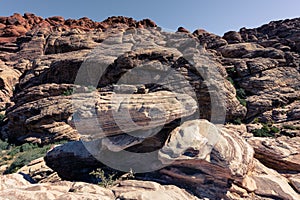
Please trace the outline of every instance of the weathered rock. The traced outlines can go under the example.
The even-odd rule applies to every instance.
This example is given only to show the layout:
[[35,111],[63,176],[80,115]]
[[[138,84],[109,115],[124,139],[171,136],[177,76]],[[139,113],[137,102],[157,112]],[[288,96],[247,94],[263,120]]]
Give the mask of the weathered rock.
[[281,51],[271,47],[265,48],[257,44],[249,43],[240,43],[238,44],[230,44],[226,46],[220,47],[220,51],[224,57],[231,58],[241,58],[239,57],[245,58],[249,58],[264,57],[278,59],[283,59],[285,54]]
[[[243,118],[246,113],[246,108],[241,105],[235,97],[235,91],[232,85],[225,79],[226,75],[225,69],[215,61],[208,58],[209,54],[202,55],[195,39],[185,35],[180,34],[162,33],[157,30],[139,30],[132,34],[121,32],[108,38],[108,29],[105,33],[93,32],[89,35],[75,29],[68,34],[63,32],[54,33],[48,38],[46,47],[51,55],[39,56],[22,76],[13,100],[16,105],[7,111],[8,123],[2,132],[3,135],[19,142],[29,141],[42,142],[48,142],[61,139],[79,139],[76,133],[67,122],[72,113],[68,101],[62,94],[70,89],[66,84],[81,84],[116,88],[120,85],[126,84],[136,88],[143,88],[151,93],[164,90],[187,94],[197,100],[200,118],[210,119],[214,122],[222,123],[226,120],[231,120],[238,117]],[[92,71],[79,77],[84,82],[78,82],[77,71],[87,66]],[[196,57],[192,58],[197,66],[193,66],[183,57],[189,57],[195,53]],[[97,41],[105,39],[102,44],[92,51],[84,48],[93,48]],[[147,41],[150,36],[154,37],[154,41]],[[176,118],[171,118],[163,123],[168,123]],[[76,42],[80,38],[87,43]],[[56,39],[68,42],[56,43]],[[194,48],[195,52],[191,55],[190,48]],[[19,63],[14,65],[23,70]],[[95,81],[102,74],[99,83]],[[134,42],[139,39],[145,42]],[[31,108],[39,104],[39,108]],[[93,42],[88,42],[90,37]],[[200,65],[204,62],[207,66]],[[59,35],[64,37],[58,39]],[[40,112],[45,114],[35,114]],[[62,84],[57,86],[54,84]],[[94,53],[88,56],[92,52]]]
[[179,27],[177,31],[178,32],[186,33],[190,33],[190,31],[189,31],[183,27]]
[[243,41],[242,37],[241,37],[240,33],[239,33],[235,31],[230,31],[226,33],[225,33],[223,37],[223,39],[224,39],[230,44],[235,43],[239,43]]
[[0,176],[0,180],[2,180],[0,183],[0,199],[16,200],[45,199],[95,199],[111,200],[116,198],[111,190],[100,187],[100,186],[83,183],[75,183],[64,181],[62,181],[50,184],[49,183],[37,184],[31,184],[23,179],[22,175],[16,174]]
[[[77,130],[81,133],[82,138],[86,137],[90,139],[99,138],[125,133],[129,133],[135,131],[139,131],[145,137],[149,137],[149,135],[144,135],[146,131],[160,127],[170,123],[175,120],[187,117],[193,115],[197,110],[197,104],[194,99],[185,94],[180,94],[164,91],[155,92],[146,94],[131,94],[100,93],[100,95],[94,96],[89,95],[83,96],[79,95],[78,100],[76,93],[73,97],[73,104],[76,110],[72,120],[76,121],[75,123]],[[94,123],[96,119],[98,123]]]
[[[6,136],[11,140],[20,142],[31,141],[35,141],[39,143],[48,143],[52,141],[62,140],[66,139],[71,140],[75,140],[79,139],[79,135],[76,129],[77,128],[82,136],[86,135],[89,138],[100,138],[105,136],[114,135],[135,131],[148,130],[167,124],[177,119],[183,118],[191,115],[197,111],[197,106],[193,98],[183,94],[177,94],[165,91],[157,92],[146,94],[135,94],[131,95],[125,94],[104,93],[94,95],[89,93],[77,94],[70,96],[64,95],[64,92],[70,90],[70,86],[64,84],[60,85],[50,84],[28,89],[22,97],[18,99],[22,102],[16,102],[16,106],[7,112],[8,123],[1,133]],[[72,120],[76,120],[76,127],[74,127]],[[96,125],[94,121],[99,120]],[[69,118],[74,114],[73,119]],[[30,96],[28,92],[31,92]]]
[[[168,163],[169,167],[160,171],[161,173],[166,175],[170,181],[173,181],[178,184],[184,182],[192,187],[199,196],[213,198],[222,198],[230,187],[230,180],[241,181],[252,168],[253,150],[245,141],[234,132],[227,129],[221,130],[208,122],[203,120],[197,120],[195,121],[190,121],[175,129],[170,135],[165,145],[160,151],[159,156],[163,163]],[[198,184],[202,186],[197,187]]]
[[[45,143],[61,139],[78,140],[80,136],[75,128],[76,123],[90,139],[99,139],[86,146],[79,142],[74,142],[54,148],[46,157],[47,164],[58,172],[62,178],[73,180],[87,180],[89,172],[98,167],[109,170],[96,155],[103,150],[109,150],[114,153],[125,151],[139,154],[159,151],[159,161],[163,168],[156,172],[143,174],[138,178],[158,181],[165,184],[174,183],[182,187],[183,182],[198,197],[237,199],[299,199],[299,195],[294,191],[299,191],[299,156],[300,117],[299,113],[300,19],[283,20],[270,23],[255,29],[242,28],[239,32],[231,31],[226,33],[221,37],[200,29],[191,34],[181,27],[176,34],[161,32],[154,22],[150,20],[137,21],[131,18],[121,17],[112,17],[102,22],[95,22],[85,17],[75,20],[55,16],[45,19],[26,12],[22,17],[19,13],[9,17],[0,17],[0,64],[4,69],[0,74],[0,91],[1,109],[9,107],[6,111],[7,118],[1,125],[1,137],[8,138],[15,142],[32,142]],[[88,185],[71,187],[68,182],[59,182],[65,189],[59,190],[57,185],[48,184],[31,186],[23,185],[21,189],[6,189],[1,195],[12,199],[25,198],[67,198],[80,199],[88,196],[93,199],[98,190]],[[194,198],[176,188],[146,182],[126,181],[114,188],[119,197],[113,194],[112,198],[139,199],[147,198],[156,199],[158,193],[163,193],[165,199],[189,199]],[[43,179],[45,174],[50,173],[40,159],[22,169],[24,173],[39,181],[54,181],[51,177]],[[279,128],[277,135],[286,135],[293,138],[284,137],[274,138],[252,138],[251,130],[263,128],[263,122]],[[187,119],[204,118],[216,123],[227,121],[249,123],[238,125],[227,125],[222,130],[213,128],[210,135],[204,133],[204,127],[213,127],[207,121],[190,121],[178,126]],[[158,164],[146,158],[139,159],[129,156],[120,156],[118,163],[125,162],[134,168],[141,163],[150,166]],[[121,117],[113,119],[112,115],[115,104],[129,115],[138,126],[133,126]],[[255,157],[267,166],[285,173],[280,174],[264,166],[253,158],[251,148],[240,136],[246,138],[255,149]],[[93,69],[82,76],[78,83],[77,71],[83,66]],[[96,118],[105,131],[97,135],[99,127],[92,122]],[[99,87],[99,94],[91,87],[74,86],[74,82],[80,85]],[[75,114],[72,100],[76,100],[78,110]],[[111,189],[99,192],[110,197]],[[73,88],[80,89],[78,93],[71,96]],[[86,97],[96,97],[96,101],[86,101]],[[130,101],[116,102],[130,96]],[[194,102],[198,102],[198,113],[194,108]],[[218,143],[212,142],[217,134]],[[133,193],[137,188],[137,184],[141,192]],[[69,189],[81,191],[69,193]],[[106,158],[110,154],[99,155]],[[122,121],[121,126],[115,122]]]
[[203,45],[209,49],[216,49],[222,46],[227,45],[227,41],[223,39],[219,36],[212,33],[210,33],[202,29],[199,29],[193,32],[193,33],[199,40],[201,45]]
[[161,185],[157,183],[148,181],[139,181],[131,180],[119,182],[117,185],[111,188],[104,188],[96,185],[79,182],[75,182],[61,181],[53,183],[31,184],[24,179],[21,175],[16,174],[0,176],[0,200],[20,200],[43,199],[57,199],[59,200],[68,199],[99,200],[97,199],[106,200],[122,199],[127,200],[145,200],[152,199],[173,200],[200,200],[196,197],[195,197],[184,190],[172,185]]
[[11,102],[10,103],[10,98],[13,94],[13,92],[15,88],[15,86],[18,82],[19,78],[21,75],[21,73],[16,70],[12,69],[7,66],[0,63],[0,109],[2,110],[8,107],[8,106]]
[[7,175],[4,176],[2,174],[0,177],[0,191],[2,191],[13,188],[20,187],[29,186],[30,184],[30,182],[29,182],[23,178],[23,176],[19,174],[11,174]]
[[[204,120],[187,121],[181,126],[172,131],[164,146],[159,151],[157,159],[161,161],[163,169],[159,171],[162,180],[160,181],[178,185],[183,182],[195,193],[201,197],[210,197],[212,198],[224,196],[230,187],[230,182],[233,180],[241,182],[252,168],[253,150],[244,140],[232,131],[226,129],[220,130],[212,124]],[[80,142],[69,143],[55,148],[46,155],[46,163],[63,177],[69,179],[88,178],[87,174],[94,168],[103,166],[100,162],[103,158],[101,149],[106,145],[103,141],[100,140],[84,144]],[[140,162],[136,160],[130,160],[131,157],[122,158],[120,157],[117,164],[120,166],[125,165],[131,166],[133,170],[145,164],[149,167],[158,163],[147,160]],[[116,153],[111,155],[117,156]]]
[[283,136],[275,139],[269,138],[252,138],[247,141],[252,145],[255,151],[255,157],[261,161],[264,164],[274,169],[281,170],[293,171],[300,172],[300,157],[299,146],[300,138],[298,137],[291,138]]
[[28,176],[25,178],[31,179],[31,181],[37,183],[56,182],[61,180],[58,176],[56,172],[55,172],[50,168],[46,165],[43,157],[31,161],[31,162],[25,166],[24,166],[17,171],[17,173],[21,174],[24,176]]
[[289,181],[282,176],[277,172],[274,170],[268,168],[263,165],[256,160],[255,161],[255,167],[253,168],[253,172],[247,177],[247,181],[244,182],[244,188],[249,191],[254,191],[255,194],[259,196],[266,197],[273,199],[279,198],[280,199],[290,199],[294,200],[299,199],[300,195],[289,185]]
[[121,199],[130,200],[132,199],[137,200],[155,199],[170,200],[187,200],[189,199],[194,200],[198,200],[198,198],[188,193],[187,192],[172,185],[167,185],[163,186],[158,184],[158,183],[146,181],[141,181],[127,180],[129,181],[124,181],[120,183],[116,186],[112,188],[111,188],[117,198]]
[[299,173],[295,175],[291,175],[288,179],[290,182],[290,183],[295,189],[299,194],[300,192],[300,175]]

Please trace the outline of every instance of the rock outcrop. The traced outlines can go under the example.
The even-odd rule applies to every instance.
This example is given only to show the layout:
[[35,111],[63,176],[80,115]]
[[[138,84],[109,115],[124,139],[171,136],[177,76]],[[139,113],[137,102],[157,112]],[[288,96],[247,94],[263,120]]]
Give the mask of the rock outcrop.
[[60,181],[52,184],[46,183],[36,184],[32,184],[24,179],[22,175],[18,174],[12,174],[10,175],[0,176],[0,199],[13,200],[21,200],[44,199],[80,199],[99,200],[97,199],[106,200],[122,199],[127,200],[134,199],[139,200],[156,199],[158,198],[164,200],[181,200],[185,199],[198,200],[198,198],[191,195],[185,191],[173,185],[167,185],[163,186],[155,182],[143,181],[132,181],[134,180],[123,181],[111,188],[104,188],[96,185],[79,182],[74,183],[66,181]]
[[[41,145],[63,140],[72,141],[62,145],[54,146],[43,159],[35,160],[19,170],[22,175],[37,184],[31,184],[17,174],[0,176],[0,198],[13,199],[100,199],[212,199],[300,199],[300,148],[300,18],[276,21],[254,29],[241,28],[239,32],[229,31],[222,37],[201,29],[191,32],[181,26],[176,33],[165,32],[149,19],[139,21],[125,17],[111,17],[101,22],[95,22],[85,17],[78,20],[66,19],[56,16],[46,19],[27,13],[0,18],[0,82],[1,138],[15,144],[34,143]],[[72,181],[99,182],[89,173],[98,168],[104,170],[106,175],[116,173],[119,178],[114,186],[107,189],[88,183]],[[123,180],[128,171],[135,172],[135,180]]]

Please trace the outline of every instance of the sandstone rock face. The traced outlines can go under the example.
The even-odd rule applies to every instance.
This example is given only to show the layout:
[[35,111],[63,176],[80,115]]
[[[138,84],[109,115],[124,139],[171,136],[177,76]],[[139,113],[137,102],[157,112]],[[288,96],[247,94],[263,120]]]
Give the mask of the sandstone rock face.
[[[15,140],[19,142],[30,141],[35,141],[38,143],[49,143],[50,141],[65,140],[75,140],[79,139],[79,135],[73,122],[75,120],[79,121],[75,124],[83,137],[85,135],[90,138],[100,138],[106,136],[114,135],[141,130],[149,130],[169,123],[179,118],[189,116],[196,112],[197,108],[196,102],[191,98],[182,94],[176,94],[165,91],[151,93],[144,95],[140,94],[128,95],[120,95],[112,93],[102,93],[94,95],[86,93],[86,95],[74,94],[72,98],[67,96],[53,96],[59,94],[59,89],[62,95],[63,91],[69,89],[70,85],[55,85],[44,85],[29,89],[31,99],[33,94],[36,99],[32,99],[28,102],[17,103],[7,115],[9,121],[6,127],[7,131],[7,135],[10,140]],[[131,118],[135,126],[131,126],[131,121],[124,116],[124,112],[128,112],[127,116]],[[74,112],[74,106],[77,113],[75,113],[76,117],[71,117]],[[49,93],[53,93],[51,97],[47,97]],[[52,116],[51,121],[48,116]],[[95,119],[100,120],[95,123]],[[22,100],[23,96],[18,100]]]
[[[37,143],[41,145],[61,140],[74,141],[53,148],[46,154],[45,163],[41,157],[18,171],[39,184],[32,185],[18,175],[0,176],[0,199],[80,199],[194,199],[202,198],[217,199],[299,199],[300,137],[300,19],[283,20],[270,23],[255,29],[242,28],[239,32],[229,31],[222,37],[201,29],[191,33],[181,26],[176,33],[163,32],[153,21],[147,19],[140,21],[124,17],[111,17],[101,22],[95,22],[85,17],[78,20],[68,19],[56,16],[46,19],[27,13],[0,18],[0,107],[2,116],[0,137],[14,143]],[[89,173],[97,168],[101,168],[107,173],[118,171],[118,176],[133,169],[138,180],[118,180],[113,188],[107,189],[81,182],[73,183],[59,180],[97,182]],[[258,130],[275,138],[256,138]]]
[[[294,199],[300,198],[298,193],[289,185],[289,181],[297,186],[298,183],[296,177],[289,180],[277,172],[266,167],[253,157],[254,152],[251,146],[241,137],[231,129],[227,128],[219,129],[212,124],[204,120],[195,120],[186,122],[172,131],[159,151],[157,159],[161,161],[161,169],[154,173],[146,174],[140,178],[154,179],[165,184],[174,184],[180,186],[184,183],[186,188],[201,198],[207,197],[212,199],[221,198],[238,199],[242,197],[246,199],[263,199],[263,197],[273,198]],[[62,177],[73,180],[89,180],[88,172],[97,167],[106,168],[101,161],[101,157],[103,148],[108,145],[104,140],[100,140],[94,142],[93,147],[79,142],[68,143],[57,147],[50,151],[46,157],[46,163]],[[126,161],[132,167],[138,166],[136,160],[126,157],[126,159],[118,158],[119,165]],[[131,151],[138,146],[134,141],[134,145],[130,147]],[[156,163],[144,160],[148,166]],[[116,148],[110,150],[112,151],[120,151],[124,148],[120,147],[119,150]],[[284,159],[280,166],[284,166]],[[109,154],[116,156],[118,154]],[[276,157],[271,154],[272,158]],[[125,135],[122,140],[127,137]]]
[[[210,59],[211,55],[204,50],[191,35],[167,33],[162,32],[157,29],[134,29],[126,31],[122,24],[120,29],[108,29],[104,32],[94,30],[87,32],[83,30],[57,31],[49,32],[45,46],[44,53],[35,55],[35,60],[27,65],[18,63],[18,70],[24,71],[12,99],[15,105],[7,110],[7,124],[2,129],[2,136],[18,143],[27,142],[47,143],[54,141],[66,139],[71,140],[79,139],[78,134],[69,118],[74,114],[69,97],[65,95],[71,92],[72,84],[82,84],[86,86],[93,86],[99,88],[103,91],[117,91],[124,94],[123,99],[127,98],[125,94],[141,93],[139,99],[131,106],[141,114],[136,114],[134,122],[139,118],[144,127],[139,130],[145,130],[145,124],[148,123],[143,113],[147,115],[149,109],[157,110],[156,114],[162,115],[161,119],[156,119],[157,127],[194,114],[195,118],[205,118],[217,123],[244,117],[247,109],[238,102],[234,88],[226,78],[226,69],[214,59]],[[176,94],[185,93],[186,97],[175,96],[188,103],[190,108],[180,111],[183,107],[174,101],[168,100],[168,95],[158,95],[160,91],[170,91]],[[123,133],[109,117],[99,123],[109,124],[106,129],[103,124],[105,134],[115,135]],[[154,104],[159,104],[172,114],[163,113],[160,109],[155,108]],[[198,105],[198,110],[194,109],[192,100],[188,100],[188,96],[192,97]],[[155,100],[155,94],[169,102]],[[106,104],[101,109],[106,110],[105,106],[110,106],[104,102],[92,102],[96,104]],[[143,106],[149,97],[149,104],[153,100],[153,105]],[[24,47],[24,51],[31,51],[30,47]],[[84,69],[92,70],[85,75]],[[90,135],[95,133],[90,128],[85,131],[91,131]],[[26,53],[18,56],[26,58]],[[98,74],[102,75],[99,82],[94,81],[100,78]],[[136,130],[123,129],[123,132]],[[82,74],[78,81],[78,73]],[[147,117],[151,120],[155,121],[153,117]],[[131,107],[125,106],[123,110]],[[86,125],[86,120],[81,123]],[[169,108],[165,107],[169,103]]]
[[256,158],[266,165],[274,169],[280,170],[293,171],[300,172],[300,153],[299,151],[300,137],[291,138],[283,136],[275,139],[265,138],[252,138],[248,140],[248,141],[255,150],[256,154]]
[[12,69],[5,65],[0,63],[0,109],[2,110],[6,108],[10,102],[10,98],[13,94],[13,90],[15,89],[15,86],[18,81],[18,80],[21,75],[21,74],[19,71]]
[[[299,18],[296,19],[277,21],[267,24],[255,29],[247,29],[243,28],[238,32],[228,32],[222,37],[228,41],[229,45],[220,47],[217,51],[222,54],[222,64],[228,66],[229,74],[237,86],[245,91],[247,104],[247,113],[246,118],[249,121],[255,118],[263,119],[264,122],[278,122],[278,126],[284,134],[286,131],[284,127],[286,123],[294,125],[299,123],[299,118],[290,118],[290,116],[284,117],[284,109],[279,110],[284,107],[292,107],[299,98],[299,50],[297,46],[299,40],[298,36],[300,31]],[[293,131],[290,135],[296,135]],[[263,117],[268,115],[268,118]]]
[[244,187],[249,190],[254,190],[254,193],[260,196],[262,196],[277,199],[275,198],[288,199],[298,199],[300,196],[289,184],[289,181],[282,176],[277,172],[274,170],[268,168],[256,161],[255,162],[255,166],[254,170],[250,176],[244,181]]

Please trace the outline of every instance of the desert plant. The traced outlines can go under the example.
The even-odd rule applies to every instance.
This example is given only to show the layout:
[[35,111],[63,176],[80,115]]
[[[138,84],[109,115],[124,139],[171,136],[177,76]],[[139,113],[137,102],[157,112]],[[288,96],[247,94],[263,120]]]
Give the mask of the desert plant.
[[31,149],[25,152],[23,152],[17,155],[17,156],[9,167],[5,173],[13,173],[15,172],[22,167],[30,163],[31,161],[44,156],[49,149],[50,148],[49,145],[48,145],[41,148],[37,147],[38,148]]
[[6,141],[4,141],[0,139],[0,151],[5,150],[7,150],[9,147],[9,143]]
[[236,91],[236,98],[237,98],[241,105],[245,106],[247,105],[247,101],[246,100],[247,96],[245,90],[242,88],[236,83],[234,81],[231,77],[227,77],[227,80],[235,87]]
[[4,121],[5,117],[5,115],[4,114],[0,114],[0,124]]
[[238,125],[242,124],[242,120],[239,118],[238,118],[234,120],[233,121],[232,123],[236,125]]
[[280,131],[280,129],[274,126],[271,125],[273,124],[263,124],[263,127],[260,129],[256,129],[251,132],[253,133],[255,137],[274,137],[274,135]]
[[227,77],[227,79],[234,87],[235,85],[235,84],[232,78],[231,77]]
[[69,89],[63,92],[62,95],[65,96],[70,96],[74,93],[74,89],[72,88],[70,89]]
[[255,118],[254,118],[252,122],[253,124],[257,124],[260,123],[260,119],[257,117]]
[[97,88],[93,86],[92,87],[91,85],[87,87],[89,92],[92,92],[97,90]]
[[101,179],[101,181],[97,183],[99,184],[97,185],[99,185],[103,187],[107,188],[114,185],[116,180],[114,179],[115,175],[116,174],[110,174],[106,175],[104,171],[101,169],[99,168],[95,170],[90,173],[90,175],[92,175],[96,177],[97,179]]
[[[5,172],[7,174],[16,172],[17,170],[26,165],[30,163],[31,161],[44,156],[50,148],[51,148],[52,144],[50,144],[40,147],[37,144],[25,143],[20,146],[16,146],[12,145],[8,144],[7,151],[4,155],[9,157],[9,159],[13,160],[9,167]],[[66,142],[68,141],[60,141],[53,144],[61,144]]]

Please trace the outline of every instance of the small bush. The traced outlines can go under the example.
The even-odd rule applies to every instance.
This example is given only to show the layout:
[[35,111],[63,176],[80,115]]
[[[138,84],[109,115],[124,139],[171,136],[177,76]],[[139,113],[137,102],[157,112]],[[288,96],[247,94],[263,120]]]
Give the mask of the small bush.
[[241,105],[245,106],[246,108],[247,104],[247,101],[246,100],[241,98],[237,96],[237,98]]
[[70,89],[69,89],[63,92],[62,95],[65,96],[70,96],[74,93],[74,89],[72,88]]
[[232,123],[236,125],[238,125],[242,124],[242,120],[240,118],[236,118],[238,119],[235,119]]
[[254,118],[252,122],[253,123],[255,124],[260,123],[260,119],[258,118]]
[[247,105],[247,101],[246,100],[247,96],[245,91],[244,89],[239,87],[234,81],[231,77],[227,77],[227,80],[235,87],[236,91],[236,97],[240,103],[241,105],[245,106]]
[[239,88],[237,89],[236,90],[236,94],[239,98],[244,99],[246,98],[246,93],[244,89],[240,88]]
[[231,77],[227,77],[227,79],[234,87],[235,85],[235,84],[232,78]]
[[91,172],[90,175],[92,175],[96,177],[97,179],[101,179],[101,182],[98,182],[98,186],[99,185],[103,187],[107,188],[114,185],[116,180],[114,179],[115,175],[116,174],[113,174],[105,175],[105,172],[101,169],[96,169],[96,171]]
[[88,86],[88,91],[91,92],[96,91],[98,89],[96,87],[92,86]]
[[[44,157],[48,150],[51,148],[52,144],[46,145],[40,148],[37,144],[25,143],[20,146],[14,146],[7,143],[8,145],[7,150],[8,150],[5,155],[12,159],[13,161],[5,172],[7,174],[16,172],[17,170],[26,165],[30,163],[31,161],[41,157]],[[53,144],[62,144],[68,142],[66,141],[60,141]],[[4,156],[3,154],[2,157]]]
[[7,143],[7,142],[0,139],[0,151],[5,150],[7,150],[9,147],[9,143]]
[[275,137],[273,136],[281,130],[269,124],[270,125],[264,124],[262,125],[264,126],[260,129],[256,129],[251,132],[253,133],[255,137]]
[[34,149],[39,147],[35,144],[27,143],[25,143],[21,145],[20,148],[20,152],[24,152]]
[[9,167],[5,173],[14,173],[19,169],[24,166],[30,163],[31,161],[41,157],[45,156],[46,153],[50,147],[48,145],[41,148],[38,147],[34,149],[31,149],[18,155],[15,159],[14,161]]
[[226,68],[227,73],[231,75],[235,73],[236,73],[235,67],[231,67],[229,68],[230,67]]
[[4,121],[2,120],[4,120],[5,116],[4,114],[0,114],[0,123]]

